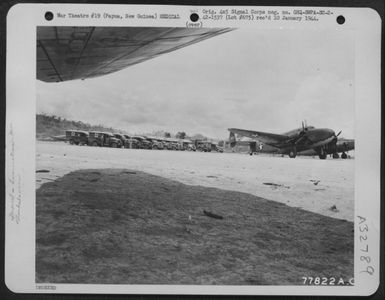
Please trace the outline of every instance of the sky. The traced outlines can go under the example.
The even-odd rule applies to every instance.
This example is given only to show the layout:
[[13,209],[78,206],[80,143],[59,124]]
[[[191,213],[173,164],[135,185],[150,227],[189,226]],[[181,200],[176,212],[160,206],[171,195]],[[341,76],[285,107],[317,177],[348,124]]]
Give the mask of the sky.
[[189,136],[200,133],[213,138],[228,138],[227,128],[238,128],[277,133],[282,133],[301,126],[303,119],[307,124],[320,128],[330,128],[338,132],[342,130],[341,136],[354,139],[354,38],[348,31],[314,30],[274,30],[238,29],[160,56],[111,74],[96,78],[55,83],[37,82],[37,113],[53,114],[67,119],[108,126],[134,133],[146,133],[162,130],[173,133],[184,130]]

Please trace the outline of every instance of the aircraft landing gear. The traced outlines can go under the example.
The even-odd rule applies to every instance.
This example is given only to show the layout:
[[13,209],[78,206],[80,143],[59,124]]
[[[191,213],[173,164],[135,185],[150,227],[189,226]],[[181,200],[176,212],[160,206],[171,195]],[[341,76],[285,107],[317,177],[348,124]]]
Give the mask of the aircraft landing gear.
[[334,158],[332,159],[338,159],[339,158],[339,154],[337,153],[333,153],[332,157]]
[[295,158],[297,154],[296,148],[292,148],[294,149],[290,150],[289,155],[290,158]]
[[347,159],[347,155],[344,151],[341,156],[342,159]]
[[320,159],[326,159],[327,157],[327,153],[323,147],[321,147],[318,152],[319,158]]

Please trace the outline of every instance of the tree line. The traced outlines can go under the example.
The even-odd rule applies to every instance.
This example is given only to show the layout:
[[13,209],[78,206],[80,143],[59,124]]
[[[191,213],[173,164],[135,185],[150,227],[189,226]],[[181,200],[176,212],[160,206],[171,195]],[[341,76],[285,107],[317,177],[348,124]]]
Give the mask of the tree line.
[[93,125],[79,121],[68,120],[59,116],[42,114],[36,114],[36,136],[37,138],[61,135],[65,134],[65,131],[69,129],[87,131],[96,131],[117,132],[117,130],[111,127],[107,127],[103,125]]

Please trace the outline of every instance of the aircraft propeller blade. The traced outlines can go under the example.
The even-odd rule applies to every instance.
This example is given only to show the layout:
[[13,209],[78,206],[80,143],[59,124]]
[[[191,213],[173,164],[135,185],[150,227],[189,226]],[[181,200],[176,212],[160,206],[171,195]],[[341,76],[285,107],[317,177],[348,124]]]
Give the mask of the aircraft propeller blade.
[[334,139],[333,137],[332,143],[336,145],[338,138],[339,134],[340,135],[342,131],[341,129],[336,136],[336,134],[334,134]]
[[303,139],[304,140],[308,137],[304,134],[300,136],[294,143],[296,146],[300,141],[301,143]]
[[306,120],[303,120],[302,123],[302,129],[301,133],[303,133],[307,131],[308,130],[307,125],[307,124]]

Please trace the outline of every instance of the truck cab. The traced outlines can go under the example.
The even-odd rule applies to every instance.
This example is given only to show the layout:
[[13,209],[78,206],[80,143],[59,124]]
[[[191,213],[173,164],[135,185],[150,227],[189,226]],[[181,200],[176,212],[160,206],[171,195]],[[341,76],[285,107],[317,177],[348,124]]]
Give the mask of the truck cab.
[[133,137],[126,134],[124,134],[125,140],[124,148],[133,149],[139,149],[141,148],[140,141],[136,138]]
[[163,140],[161,138],[153,137],[145,137],[149,142],[150,140],[151,145],[151,149],[157,150],[161,150],[165,148],[164,147]]
[[182,142],[183,148],[184,150],[189,151],[196,151],[196,147],[192,141],[187,139],[184,139]]
[[121,141],[121,147],[123,147],[124,149],[126,142],[126,138],[123,134],[117,133],[113,133],[113,136],[119,140]]
[[222,147],[219,147],[217,143],[211,143],[211,150],[221,153],[223,153],[223,151],[224,151]]
[[88,145],[92,146],[107,147],[117,148],[122,146],[122,142],[118,139],[111,133],[105,132],[101,132],[93,131],[89,133],[88,141]]
[[196,140],[195,142],[196,150],[204,152],[211,152],[211,143],[206,141]]
[[66,133],[66,141],[68,141],[72,146],[72,144],[79,145],[84,145],[88,144],[88,136],[89,136],[88,132],[75,130],[67,130]]
[[168,150],[179,150],[178,148],[178,144],[176,139],[169,138],[165,138],[164,141],[164,147]]
[[133,136],[132,138],[136,139],[138,142],[139,149],[152,149],[152,145],[151,141],[146,138],[142,136]]

